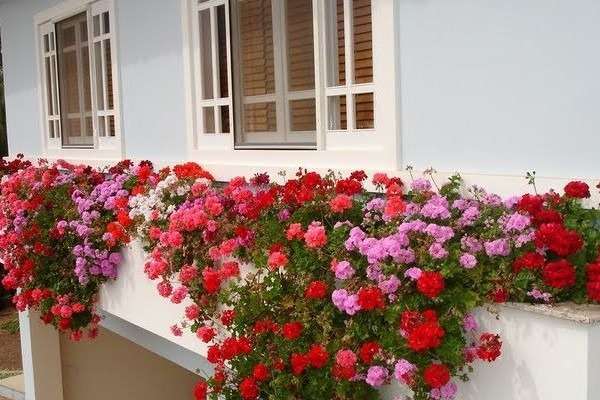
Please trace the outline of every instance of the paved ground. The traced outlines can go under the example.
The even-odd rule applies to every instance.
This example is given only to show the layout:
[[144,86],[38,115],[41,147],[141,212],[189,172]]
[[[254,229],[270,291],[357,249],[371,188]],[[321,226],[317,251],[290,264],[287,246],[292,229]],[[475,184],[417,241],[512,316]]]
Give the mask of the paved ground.
[[[3,349],[0,353],[0,371],[8,370],[9,371],[21,370],[22,368],[20,348],[20,342],[19,333],[11,334],[0,329],[0,349]],[[17,315],[15,309],[6,309],[1,311],[0,312],[0,326],[7,321],[14,320]]]

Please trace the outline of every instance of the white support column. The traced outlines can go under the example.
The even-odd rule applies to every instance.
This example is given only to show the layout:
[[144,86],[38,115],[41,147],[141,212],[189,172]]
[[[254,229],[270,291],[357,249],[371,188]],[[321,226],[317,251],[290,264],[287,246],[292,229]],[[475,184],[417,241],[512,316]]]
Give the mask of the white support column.
[[60,352],[60,345],[58,333],[52,328],[43,325],[39,319],[39,315],[35,312],[26,311],[19,314],[21,346],[26,400],[63,400],[62,375],[62,370]]

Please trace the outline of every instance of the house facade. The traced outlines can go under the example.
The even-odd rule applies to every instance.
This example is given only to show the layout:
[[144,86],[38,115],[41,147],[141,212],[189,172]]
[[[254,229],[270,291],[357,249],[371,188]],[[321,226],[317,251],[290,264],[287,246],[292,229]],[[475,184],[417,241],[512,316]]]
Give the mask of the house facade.
[[[434,168],[441,179],[459,170],[466,181],[505,195],[528,191],[525,172],[536,170],[540,190],[561,186],[572,177],[598,182],[600,65],[600,3],[591,0],[137,0],[0,0],[0,30],[2,38],[9,154],[103,165],[122,159],[150,160],[162,166],[193,159],[223,180],[260,171],[293,173],[299,167],[314,169],[385,171],[402,176]],[[194,337],[173,337],[168,328],[184,307],[161,301],[143,275],[144,252],[133,244],[118,281],[104,287],[100,303],[106,315],[103,363],[94,365],[86,347],[68,343],[26,314],[22,315],[27,399],[82,399],[87,387],[99,398],[165,398],[161,387],[192,385],[194,372],[210,368],[199,354],[205,351]],[[465,399],[590,399],[600,396],[600,385],[579,374],[581,392],[563,392],[560,386],[537,387],[553,377],[534,372],[519,382],[511,378],[515,363],[531,367],[546,362],[542,359],[509,360],[505,391],[495,397],[485,391],[486,375],[465,389]],[[513,320],[521,320],[530,332],[539,332],[551,325],[574,334],[565,339],[533,334],[516,341],[526,347],[532,343],[555,344],[558,357],[570,348],[586,360],[600,350],[586,345],[600,338],[600,331],[515,310]],[[116,379],[111,373],[133,380],[147,379],[138,367],[152,365],[156,377],[135,388],[107,393],[94,385],[95,369],[101,364],[105,381]],[[135,355],[125,362],[128,345]]]

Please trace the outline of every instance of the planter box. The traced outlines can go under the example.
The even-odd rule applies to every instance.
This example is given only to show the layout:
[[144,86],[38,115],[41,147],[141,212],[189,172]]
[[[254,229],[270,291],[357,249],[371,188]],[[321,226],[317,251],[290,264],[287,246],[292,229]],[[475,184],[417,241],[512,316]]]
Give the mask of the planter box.
[[[460,383],[458,400],[600,400],[600,306],[581,306],[571,305],[551,306],[516,304],[507,304],[493,307],[489,311],[483,309],[476,311],[482,330],[500,334],[503,341],[503,355],[494,363],[479,362],[474,363],[475,370],[469,382]],[[175,337],[170,333],[169,326],[181,318],[185,304],[174,305],[156,294],[155,282],[148,281],[143,272],[144,254],[138,243],[133,242],[126,253],[126,261],[120,268],[119,279],[104,286],[101,291],[101,309],[133,325],[176,344],[175,350],[171,349],[169,353],[205,354],[207,348],[189,333],[181,337]],[[404,393],[403,389],[393,385],[383,391],[385,400],[395,400]],[[204,358],[198,358],[196,367],[206,371],[210,368]],[[161,355],[161,349],[150,349]],[[189,370],[192,365],[185,365]]]

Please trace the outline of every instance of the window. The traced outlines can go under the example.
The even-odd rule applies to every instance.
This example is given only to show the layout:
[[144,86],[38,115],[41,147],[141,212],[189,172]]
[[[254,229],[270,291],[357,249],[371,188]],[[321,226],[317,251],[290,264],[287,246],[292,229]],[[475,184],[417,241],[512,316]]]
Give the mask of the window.
[[[375,127],[375,114],[371,0],[192,0],[193,57],[195,90],[194,114],[198,145],[205,142],[209,136],[233,135],[232,143],[237,148],[285,148],[316,149],[320,134],[329,133],[357,134],[373,132]],[[323,39],[315,41],[315,36]]]
[[114,38],[114,22],[112,18],[112,2],[107,0],[97,1],[82,1],[80,7],[70,10],[60,6],[36,17],[40,37],[41,59],[40,67],[44,110],[44,135],[47,151],[59,150],[96,149],[109,155],[120,152],[118,101],[116,89]]

